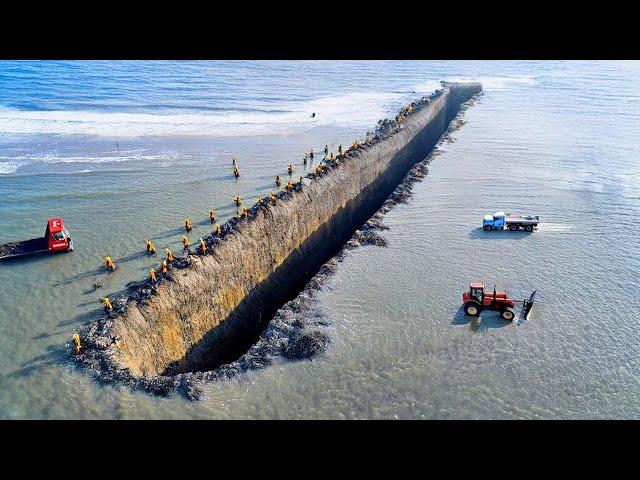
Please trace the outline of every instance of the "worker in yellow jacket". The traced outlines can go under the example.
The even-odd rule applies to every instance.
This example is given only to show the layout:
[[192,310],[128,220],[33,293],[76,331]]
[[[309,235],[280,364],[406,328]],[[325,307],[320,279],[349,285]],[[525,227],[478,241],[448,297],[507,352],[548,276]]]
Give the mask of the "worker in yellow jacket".
[[105,264],[107,267],[109,271],[114,271],[116,267],[115,266],[115,265],[110,257],[111,256],[106,256],[105,259]]
[[104,297],[102,301],[104,308],[105,311],[111,311],[113,307],[108,297]]

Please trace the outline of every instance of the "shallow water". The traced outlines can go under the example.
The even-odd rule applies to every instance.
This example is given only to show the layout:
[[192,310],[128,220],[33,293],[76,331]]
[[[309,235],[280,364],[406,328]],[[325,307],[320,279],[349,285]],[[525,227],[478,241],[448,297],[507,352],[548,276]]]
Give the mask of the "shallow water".
[[[640,247],[635,220],[640,213],[640,161],[636,154],[639,137],[640,64],[634,62],[273,62],[1,62],[0,73],[0,243],[40,235],[49,216],[62,215],[77,245],[74,253],[0,265],[0,418],[638,418],[640,342],[636,333]],[[140,279],[156,261],[141,255],[147,236],[161,249],[179,246],[181,220],[188,214],[197,226],[190,239],[209,232],[207,209],[215,207],[223,221],[236,211],[230,199],[237,193],[248,200],[269,192],[276,172],[286,179],[286,165],[291,162],[302,172],[301,157],[309,147],[347,145],[405,102],[437,87],[437,79],[481,78],[487,91],[465,115],[466,123],[432,162],[429,175],[414,187],[414,197],[386,215],[388,248],[368,246],[352,250],[319,295],[319,307],[331,323],[329,352],[312,362],[287,362],[206,386],[204,399],[195,403],[176,397],[166,399],[98,384],[66,361],[62,351],[79,324],[93,318],[100,296],[121,290],[128,281]],[[472,279],[522,298],[536,288],[539,295],[531,319],[518,328],[489,313],[470,323],[459,310],[461,293]],[[544,224],[533,234],[478,231],[481,215],[500,209],[541,215]],[[109,276],[99,267],[103,255],[110,254],[120,268]],[[231,174],[230,156],[237,153],[242,175],[237,182]],[[101,291],[88,293],[95,279],[105,284]]]

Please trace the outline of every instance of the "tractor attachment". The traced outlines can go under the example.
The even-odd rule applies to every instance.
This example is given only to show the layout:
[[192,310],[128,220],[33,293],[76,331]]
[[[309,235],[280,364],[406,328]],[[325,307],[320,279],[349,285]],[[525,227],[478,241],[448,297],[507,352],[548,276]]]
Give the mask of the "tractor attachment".
[[536,291],[533,291],[529,299],[523,299],[523,305],[522,310],[518,313],[516,317],[513,321],[516,325],[521,325],[524,321],[529,319],[530,313],[533,307],[533,304],[535,300]]

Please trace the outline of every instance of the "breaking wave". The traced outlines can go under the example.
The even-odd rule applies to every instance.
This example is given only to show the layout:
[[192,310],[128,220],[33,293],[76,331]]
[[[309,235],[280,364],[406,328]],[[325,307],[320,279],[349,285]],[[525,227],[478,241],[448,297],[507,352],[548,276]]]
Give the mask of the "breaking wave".
[[534,77],[523,75],[517,76],[481,76],[475,77],[457,76],[447,77],[445,81],[454,82],[479,82],[482,84],[485,91],[498,90],[503,90],[515,85],[533,86],[536,82]]
[[[372,124],[392,111],[405,94],[380,92],[357,92],[325,97],[299,102],[288,102],[273,110],[251,111],[230,109],[219,111],[156,114],[127,112],[73,111],[28,111],[5,108],[0,109],[0,132],[7,134],[43,134],[88,135],[111,137],[178,136],[232,136],[255,135],[277,135],[292,133],[319,126],[339,124],[348,127],[364,127]],[[316,117],[310,117],[315,111]]]
[[[67,156],[55,154],[42,154],[7,156],[0,156],[0,175],[12,175],[17,173],[21,167],[38,163],[55,164],[92,164],[115,163],[134,161],[134,162],[154,160],[163,161],[177,159],[180,155],[175,151],[167,151],[160,154],[142,154],[135,151],[123,151],[119,154],[114,154],[86,156]],[[84,169],[74,173],[80,173],[92,171],[91,169]],[[66,174],[73,173],[75,172],[66,172]]]
[[9,175],[14,173],[25,163],[21,162],[17,162],[13,161],[1,162],[0,160],[0,175]]

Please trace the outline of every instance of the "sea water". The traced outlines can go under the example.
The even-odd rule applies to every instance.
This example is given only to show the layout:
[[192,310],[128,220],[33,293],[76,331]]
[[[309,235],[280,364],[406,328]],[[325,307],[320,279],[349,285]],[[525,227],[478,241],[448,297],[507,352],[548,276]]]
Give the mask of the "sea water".
[[[0,264],[0,418],[639,418],[640,342],[638,332],[640,253],[637,220],[640,216],[640,63],[636,62],[287,61],[269,62],[0,62],[0,243],[42,236],[48,217],[62,216],[74,240],[76,252]],[[215,207],[220,223],[235,214],[234,194],[251,202],[275,189],[275,174],[286,180],[288,163],[294,164],[294,178],[305,173],[302,157],[311,147],[321,155],[325,144],[333,151],[372,130],[379,118],[394,116],[401,106],[438,88],[440,80],[481,80],[486,91],[464,115],[465,124],[438,147],[425,180],[415,185],[413,198],[385,215],[387,247],[365,246],[350,252],[316,298],[332,341],[326,353],[312,361],[286,362],[206,386],[204,398],[195,403],[178,396],[164,398],[96,382],[68,360],[69,341],[80,325],[97,317],[101,297],[122,291],[128,281],[143,279],[160,260],[143,254],[145,239],[152,239],[162,256],[165,246],[179,251],[182,220],[188,215],[195,226],[190,241],[211,232],[207,211]],[[473,280],[521,299],[538,290],[532,317],[518,327],[487,311],[475,320],[461,312],[461,295]],[[541,227],[533,233],[485,232],[478,229],[483,215],[499,210],[541,215]],[[101,259],[110,254],[119,268],[107,275]],[[242,176],[233,178],[231,156],[236,155]],[[93,292],[95,280],[104,286]]]

